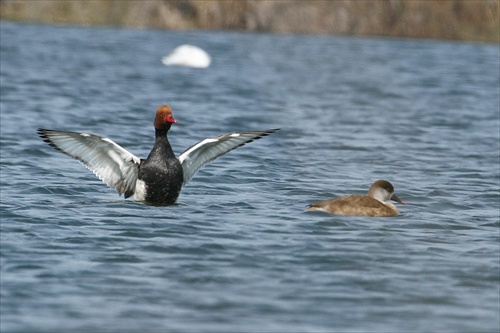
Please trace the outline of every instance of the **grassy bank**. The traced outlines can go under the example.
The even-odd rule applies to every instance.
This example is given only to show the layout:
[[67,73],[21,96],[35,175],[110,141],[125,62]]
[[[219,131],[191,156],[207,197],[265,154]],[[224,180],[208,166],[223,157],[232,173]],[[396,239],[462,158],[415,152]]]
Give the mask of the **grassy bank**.
[[239,0],[96,0],[0,0],[0,19],[34,22],[67,24],[125,26],[173,29],[207,29],[224,30],[229,29],[260,32],[382,36],[463,40],[499,43],[499,0],[489,0],[339,0],[296,1],[292,0],[271,1]]

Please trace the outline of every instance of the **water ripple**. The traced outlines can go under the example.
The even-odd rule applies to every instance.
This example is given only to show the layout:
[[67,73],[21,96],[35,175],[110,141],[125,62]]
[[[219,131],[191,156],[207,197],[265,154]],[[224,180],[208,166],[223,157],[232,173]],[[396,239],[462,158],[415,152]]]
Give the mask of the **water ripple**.
[[[26,25],[2,21],[0,50],[1,114],[1,243],[0,262],[2,331],[137,331],[222,332],[245,331],[273,332],[292,331],[499,331],[499,211],[499,51],[496,45],[368,38],[293,36],[215,32],[184,32]],[[35,134],[38,127],[85,131],[108,137],[145,159],[154,141],[153,112],[159,104],[170,103],[180,123],[171,130],[170,140],[176,154],[202,139],[237,130],[281,128],[279,132],[226,155],[202,169],[182,191],[178,204],[170,207],[152,207],[121,198],[86,169],[43,143]],[[379,178],[391,180],[405,205],[400,205],[401,215],[393,218],[350,217],[303,211],[311,202],[346,194],[365,193],[372,182]],[[206,70],[164,67],[160,61],[168,50],[185,43],[198,45],[214,56],[213,66]]]

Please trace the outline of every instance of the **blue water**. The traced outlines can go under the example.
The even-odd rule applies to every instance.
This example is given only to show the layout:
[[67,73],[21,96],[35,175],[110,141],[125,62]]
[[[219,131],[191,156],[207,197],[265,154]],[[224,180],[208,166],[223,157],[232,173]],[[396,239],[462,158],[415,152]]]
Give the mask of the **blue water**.
[[[495,332],[499,331],[500,271],[499,49],[498,45],[399,39],[267,35],[230,32],[186,32],[32,25],[1,22],[1,332],[153,332],[345,332],[349,331],[384,332]],[[108,137],[143,159],[152,147],[154,110],[163,103],[170,104],[179,123],[173,127],[169,137],[177,155],[199,140],[233,131],[280,127],[281,131],[232,152],[202,169],[182,191],[177,206],[153,207],[120,198],[80,164],[46,145],[35,133],[37,127],[88,132]],[[349,217],[302,212],[312,202],[350,193],[363,193],[375,179],[388,179],[406,205],[398,205],[402,215],[394,218]],[[213,58],[213,64],[206,70],[164,66],[160,59],[178,45],[188,43],[204,48]]]

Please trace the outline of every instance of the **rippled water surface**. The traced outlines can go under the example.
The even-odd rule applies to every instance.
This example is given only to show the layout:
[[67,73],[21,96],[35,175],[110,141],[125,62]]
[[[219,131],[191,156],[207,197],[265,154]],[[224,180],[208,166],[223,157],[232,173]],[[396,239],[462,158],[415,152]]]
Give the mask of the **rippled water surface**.
[[[499,332],[499,45],[413,40],[270,35],[217,32],[182,32],[27,25],[1,22],[1,331],[89,332],[93,331],[260,332],[379,331],[388,332],[415,331]],[[153,207],[120,198],[80,164],[43,143],[35,134],[36,127],[90,132],[110,138],[143,159],[152,147],[154,136],[152,123],[156,107],[169,102],[179,123],[170,132],[170,140],[177,154],[201,139],[239,130],[282,128],[277,133],[232,152],[202,169],[182,191],[177,206]],[[394,218],[347,217],[303,212],[308,203],[340,195],[365,192],[375,179],[389,179],[406,205],[398,205],[402,214]],[[205,70],[164,66],[160,59],[177,46],[187,43],[200,46],[212,56],[213,64]]]

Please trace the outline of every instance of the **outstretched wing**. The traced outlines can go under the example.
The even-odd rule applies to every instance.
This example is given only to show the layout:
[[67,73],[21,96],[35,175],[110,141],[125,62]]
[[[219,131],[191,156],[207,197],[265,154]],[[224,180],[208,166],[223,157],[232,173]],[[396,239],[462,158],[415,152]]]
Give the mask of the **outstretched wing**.
[[106,184],[117,191],[119,195],[125,194],[125,198],[132,196],[134,194],[136,182],[138,175],[138,168],[141,160],[111,140],[90,134],[64,131],[59,131],[43,129],[38,129],[38,134],[44,141],[54,148],[71,157],[76,159],[95,174]]
[[234,149],[242,146],[248,143],[266,136],[279,130],[280,129],[272,129],[268,130],[264,130],[241,132],[236,132],[230,133],[214,138],[206,139],[201,141],[187,149],[178,157],[183,169],[184,178],[183,185],[187,184],[197,171],[198,171],[206,164]]

